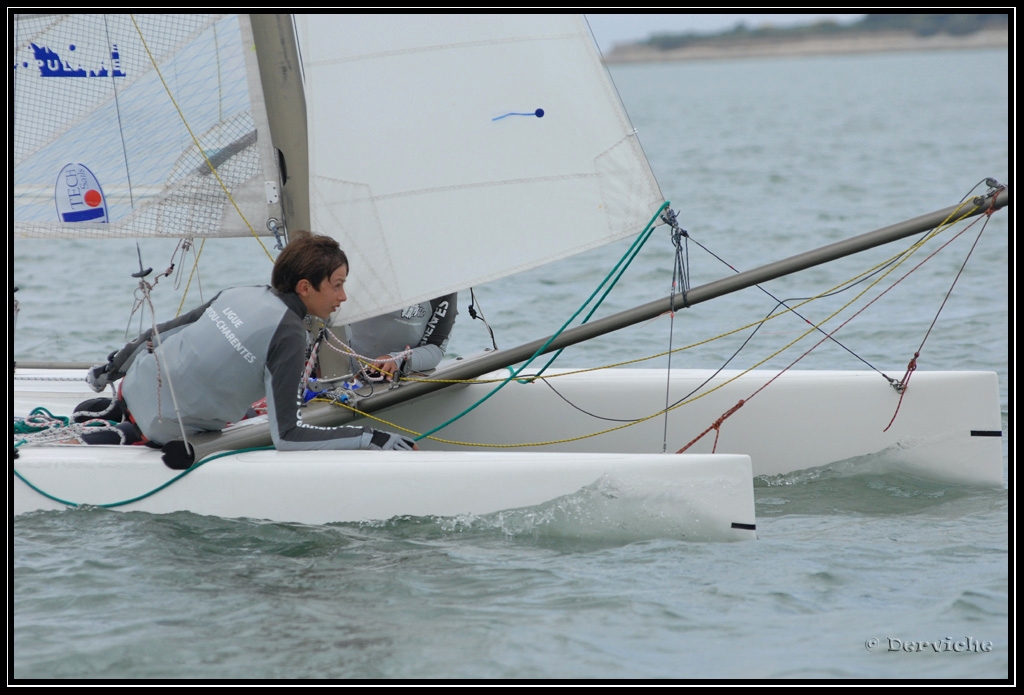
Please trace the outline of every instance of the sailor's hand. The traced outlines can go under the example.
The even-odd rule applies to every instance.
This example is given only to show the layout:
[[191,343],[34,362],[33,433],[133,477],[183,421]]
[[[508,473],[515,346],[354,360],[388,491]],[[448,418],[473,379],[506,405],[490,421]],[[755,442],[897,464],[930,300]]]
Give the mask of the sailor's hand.
[[369,449],[388,450],[420,450],[414,440],[391,433],[374,429]]
[[374,360],[371,367],[370,375],[375,376],[379,375],[385,377],[387,381],[393,381],[399,369],[398,363],[395,358],[389,355],[384,355]]
[[100,393],[109,385],[110,379],[109,362],[101,365],[96,365],[89,369],[86,376],[86,382],[94,392]]

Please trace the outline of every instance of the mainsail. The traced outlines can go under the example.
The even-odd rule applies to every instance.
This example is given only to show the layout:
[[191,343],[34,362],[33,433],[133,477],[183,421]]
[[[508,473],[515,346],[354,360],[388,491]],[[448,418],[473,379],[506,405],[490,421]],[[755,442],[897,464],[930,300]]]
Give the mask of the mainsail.
[[295,29],[303,73],[309,148],[309,209],[313,230],[335,236],[350,258],[350,298],[343,308],[345,321],[354,321],[532,268],[641,232],[664,200],[583,18],[569,15],[294,15]]
[[281,216],[277,199],[278,174],[266,120],[247,15],[73,15],[20,15],[14,22],[12,150],[14,170],[14,234],[29,237],[195,237],[267,234],[267,219]]

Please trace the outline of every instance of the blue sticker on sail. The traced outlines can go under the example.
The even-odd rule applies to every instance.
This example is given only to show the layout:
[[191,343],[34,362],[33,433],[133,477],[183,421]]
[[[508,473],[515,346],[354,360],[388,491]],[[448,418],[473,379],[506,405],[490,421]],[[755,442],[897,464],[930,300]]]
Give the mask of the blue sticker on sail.
[[68,164],[60,172],[55,187],[54,199],[59,217],[62,222],[96,222],[105,223],[109,222],[107,202],[98,181],[92,172],[84,164]]
[[525,116],[527,117],[534,116],[538,118],[542,118],[545,114],[544,109],[539,108],[532,112],[521,113],[519,112],[510,112],[498,117],[492,118],[492,121],[500,120],[510,116]]
[[[102,59],[95,69],[86,69],[80,63],[73,66],[70,55],[78,49],[74,44],[69,45],[64,59],[55,50],[31,42],[30,46],[41,77],[88,77],[92,78],[119,77],[126,77],[120,65],[120,54],[116,43],[110,45],[110,54],[111,67],[109,71]],[[30,65],[28,61],[24,61],[20,66],[27,69]]]

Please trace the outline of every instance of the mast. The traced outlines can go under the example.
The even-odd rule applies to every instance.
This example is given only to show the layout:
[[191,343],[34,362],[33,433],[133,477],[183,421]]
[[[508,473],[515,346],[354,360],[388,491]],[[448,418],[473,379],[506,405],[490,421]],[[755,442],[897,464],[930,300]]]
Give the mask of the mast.
[[250,19],[272,141],[277,154],[281,177],[281,201],[287,227],[290,231],[310,229],[308,136],[303,78],[291,14],[251,14]]

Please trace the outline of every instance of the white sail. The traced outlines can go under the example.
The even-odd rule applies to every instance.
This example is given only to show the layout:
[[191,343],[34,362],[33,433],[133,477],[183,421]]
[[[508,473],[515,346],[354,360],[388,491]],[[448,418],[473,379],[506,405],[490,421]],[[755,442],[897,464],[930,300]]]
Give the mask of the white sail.
[[583,18],[563,15],[295,15],[295,25],[304,74],[309,144],[310,212],[312,230],[336,237],[350,258],[350,298],[344,308],[345,321],[353,321],[528,269],[641,232],[664,200]]
[[[19,236],[43,237],[112,236],[229,236],[267,234],[267,218],[281,216],[275,197],[278,176],[266,122],[248,18],[244,15],[74,15],[20,15],[14,22],[13,115],[11,120],[14,174],[14,233]],[[216,167],[217,175],[210,175],[210,162]]]

